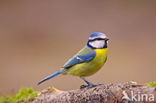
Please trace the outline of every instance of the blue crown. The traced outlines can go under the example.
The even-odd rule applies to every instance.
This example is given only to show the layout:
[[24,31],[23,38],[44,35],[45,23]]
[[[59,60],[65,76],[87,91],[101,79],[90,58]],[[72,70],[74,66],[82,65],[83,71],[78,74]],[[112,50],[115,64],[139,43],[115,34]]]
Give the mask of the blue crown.
[[90,37],[94,37],[103,36],[107,36],[103,33],[99,32],[95,32],[91,34],[90,33]]

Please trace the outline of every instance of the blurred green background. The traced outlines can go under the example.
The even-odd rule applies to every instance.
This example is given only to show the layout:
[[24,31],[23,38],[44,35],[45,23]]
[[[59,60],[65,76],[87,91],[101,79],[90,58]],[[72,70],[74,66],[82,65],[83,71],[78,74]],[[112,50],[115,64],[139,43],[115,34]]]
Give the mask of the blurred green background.
[[109,43],[109,55],[108,60],[104,67],[96,74],[88,78],[90,81],[100,83],[109,83],[133,81],[141,83],[151,82],[156,80],[156,41],[156,0],[35,0],[28,1],[24,0],[1,0],[0,3],[0,95],[4,95],[16,92],[20,87],[32,87],[39,91],[49,86],[53,86],[62,90],[69,90],[79,88],[80,85],[85,84],[78,77],[66,76],[60,76],[46,82],[39,86],[36,85],[39,80],[59,69],[64,63],[84,46],[90,33],[95,32],[103,32],[107,34],[110,40]]

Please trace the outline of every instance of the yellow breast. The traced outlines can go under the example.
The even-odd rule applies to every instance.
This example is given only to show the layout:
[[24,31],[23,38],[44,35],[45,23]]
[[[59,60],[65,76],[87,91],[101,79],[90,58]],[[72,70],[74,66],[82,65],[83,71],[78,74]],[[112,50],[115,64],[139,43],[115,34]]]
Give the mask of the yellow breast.
[[92,60],[90,62],[78,64],[70,68],[70,70],[66,73],[68,74],[76,76],[85,77],[85,76],[89,76],[95,73],[100,69],[101,69],[101,68],[105,63],[107,59],[107,50],[109,49],[105,48],[103,49],[95,49],[96,55],[96,57]]

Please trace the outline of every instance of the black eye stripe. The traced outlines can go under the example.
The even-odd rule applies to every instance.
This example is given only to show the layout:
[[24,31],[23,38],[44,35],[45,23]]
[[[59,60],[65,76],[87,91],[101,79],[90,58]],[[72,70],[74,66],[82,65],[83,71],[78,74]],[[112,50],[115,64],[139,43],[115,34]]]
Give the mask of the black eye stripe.
[[92,40],[88,40],[91,41],[102,40],[106,40],[102,38],[96,38]]
[[101,38],[97,38],[94,40],[106,40],[102,38]]

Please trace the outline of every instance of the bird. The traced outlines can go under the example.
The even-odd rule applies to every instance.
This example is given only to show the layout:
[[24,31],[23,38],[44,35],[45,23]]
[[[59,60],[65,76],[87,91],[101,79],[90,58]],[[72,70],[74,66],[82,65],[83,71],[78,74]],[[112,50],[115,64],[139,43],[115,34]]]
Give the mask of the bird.
[[61,74],[65,75],[69,75],[76,76],[80,77],[87,85],[82,85],[85,87],[90,87],[98,85],[87,80],[86,77],[90,76],[94,74],[101,69],[107,60],[108,48],[108,38],[105,33],[99,32],[93,32],[95,33],[91,33],[87,42],[83,49],[82,49],[75,55],[66,62],[59,70],[52,74],[46,77],[38,82],[38,85],[52,78]]

